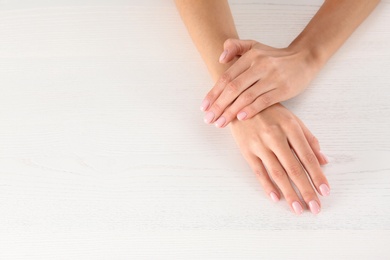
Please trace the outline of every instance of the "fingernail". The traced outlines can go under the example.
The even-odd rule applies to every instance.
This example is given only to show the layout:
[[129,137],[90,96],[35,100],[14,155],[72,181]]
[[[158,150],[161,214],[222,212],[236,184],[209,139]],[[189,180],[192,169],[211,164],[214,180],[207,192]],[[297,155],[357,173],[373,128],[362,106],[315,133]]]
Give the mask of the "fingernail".
[[300,203],[296,201],[292,203],[292,206],[295,212],[295,213],[299,215],[303,213],[303,209]]
[[206,114],[204,118],[204,122],[208,124],[210,124],[214,118],[214,116],[215,116],[213,112],[210,112],[206,113]]
[[269,195],[274,202],[278,202],[279,200],[278,196],[273,192],[269,192],[271,193]]
[[224,50],[220,57],[219,58],[219,62],[221,62],[226,58],[228,51],[229,50]]
[[240,120],[242,120],[246,118],[247,114],[246,112],[241,112],[237,115],[237,119]]
[[208,106],[209,108],[210,102],[209,101],[205,99],[205,101],[204,99],[201,105],[200,109],[203,111],[207,110]]
[[323,158],[327,165],[329,163],[329,159],[325,154],[320,151],[320,155],[321,154]]
[[320,207],[318,203],[316,202],[318,201],[313,200],[309,202],[309,207],[312,213],[314,214],[318,214],[320,211]]
[[330,194],[330,187],[329,189],[328,185],[324,184],[321,184],[319,187],[320,191],[323,197],[324,196],[329,196]]
[[215,126],[220,128],[221,127],[225,124],[226,120],[222,115],[215,123]]

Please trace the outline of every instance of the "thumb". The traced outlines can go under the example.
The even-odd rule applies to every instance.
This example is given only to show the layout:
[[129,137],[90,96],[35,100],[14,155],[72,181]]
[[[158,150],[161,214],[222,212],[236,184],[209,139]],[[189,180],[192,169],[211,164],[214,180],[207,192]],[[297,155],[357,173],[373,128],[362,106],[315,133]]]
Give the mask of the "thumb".
[[235,56],[239,56],[244,54],[246,52],[251,49],[255,41],[249,40],[229,39],[227,39],[224,43],[224,50],[219,59],[220,64],[221,63],[227,63],[231,61]]

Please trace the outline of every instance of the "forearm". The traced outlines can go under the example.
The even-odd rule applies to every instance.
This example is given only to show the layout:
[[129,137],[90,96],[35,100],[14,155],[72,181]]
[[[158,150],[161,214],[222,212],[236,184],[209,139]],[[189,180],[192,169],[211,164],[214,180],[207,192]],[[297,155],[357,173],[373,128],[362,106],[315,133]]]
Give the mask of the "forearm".
[[218,78],[234,61],[228,64],[222,64],[218,62],[219,57],[223,51],[223,43],[229,38],[239,38],[235,27],[233,18],[227,0],[175,0],[175,2],[183,21],[193,41],[207,66],[212,77],[215,82]]
[[313,65],[321,68],[327,61],[340,47],[348,38],[353,32],[374,9],[380,0],[326,0],[319,10],[299,36],[290,44],[289,48],[298,51],[307,52],[309,58]]

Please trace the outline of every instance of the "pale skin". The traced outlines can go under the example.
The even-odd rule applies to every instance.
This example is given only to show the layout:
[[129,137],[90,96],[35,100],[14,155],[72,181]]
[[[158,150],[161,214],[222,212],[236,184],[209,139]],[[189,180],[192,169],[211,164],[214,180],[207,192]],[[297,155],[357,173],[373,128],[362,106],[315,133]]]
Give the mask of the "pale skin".
[[[321,153],[318,141],[302,122],[297,117],[278,102],[290,98],[304,89],[311,79],[348,36],[369,13],[361,11],[363,7],[373,9],[377,1],[371,1],[372,5],[366,5],[359,1],[326,1],[317,14],[317,22],[313,19],[303,32],[293,42],[291,51],[286,49],[277,49],[251,41],[239,41],[234,23],[227,0],[175,0],[179,12],[215,83],[203,102],[201,109],[207,112],[205,119],[207,123],[217,122],[223,115],[225,121],[217,127],[224,127],[229,123],[233,136],[243,155],[255,173],[268,196],[275,202],[279,201],[283,195],[293,212],[300,215],[306,206],[314,214],[318,214],[322,208],[318,195],[326,196],[330,195],[330,186],[320,166],[327,163],[326,157]],[[263,82],[271,82],[280,95],[283,91],[286,80],[294,83],[287,86],[292,91],[281,97],[275,94],[275,100],[269,99],[266,107],[254,107],[246,110],[249,106],[234,104],[242,99],[249,102],[245,96],[248,90],[254,93],[251,97],[256,98],[261,97],[261,89],[265,86]],[[345,15],[349,17],[334,22],[334,24],[345,23],[348,28],[344,30],[338,29],[319,35],[315,35],[317,30],[316,23],[325,27],[326,19],[331,20],[339,17],[325,14],[337,8],[337,4],[345,9],[345,5],[351,8]],[[272,70],[261,74],[261,80],[255,81],[244,89],[245,83],[255,80],[252,75],[244,73],[259,68]],[[325,41],[327,35],[334,37],[336,32],[338,40],[330,41],[327,45],[318,46],[312,43],[313,39],[318,39],[317,43]],[[298,77],[288,70],[293,66],[288,64],[293,64],[306,72],[302,76]],[[242,111],[246,112],[245,120],[237,120],[236,115]],[[242,80],[234,91],[230,82],[238,79]],[[288,72],[278,79],[280,68]],[[297,187],[298,193],[294,190],[291,182]],[[256,64],[253,68],[247,64]],[[212,117],[208,116],[210,112],[214,113]],[[270,67],[266,66],[272,60]],[[263,79],[268,75],[268,81]],[[299,198],[299,192],[303,200]]]
[[284,48],[274,48],[255,41],[248,41],[238,40],[234,37],[224,42],[224,50],[218,60],[222,63],[226,63],[238,56],[242,56],[230,68],[221,75],[214,86],[209,92],[202,103],[202,110],[206,111],[205,119],[206,123],[214,123],[218,127],[224,127],[234,119],[244,120],[252,117],[264,109],[274,104],[291,98],[302,92],[309,84],[318,72],[330,58],[348,38],[352,33],[373,10],[380,0],[326,0],[319,10],[306,27],[290,45]]

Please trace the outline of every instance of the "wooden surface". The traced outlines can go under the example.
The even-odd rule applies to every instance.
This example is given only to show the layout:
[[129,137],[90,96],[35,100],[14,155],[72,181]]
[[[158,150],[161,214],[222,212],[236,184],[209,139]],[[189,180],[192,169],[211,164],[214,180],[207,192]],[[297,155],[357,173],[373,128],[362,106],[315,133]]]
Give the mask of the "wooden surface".
[[[54,1],[0,0],[0,259],[390,259],[390,112],[390,30],[390,1],[383,1],[374,12],[331,60],[306,91],[285,104],[303,120],[319,139],[323,150],[332,160],[324,169],[332,188],[331,197],[322,199],[323,209],[316,217],[307,211],[301,216],[294,216],[284,200],[275,205],[268,199],[237,148],[228,130],[205,125],[198,106],[212,82],[181,21],[172,2],[152,0],[144,1]],[[322,1],[245,1],[233,0],[231,6],[241,38],[254,39],[276,47],[285,46],[298,34],[320,6]]]

